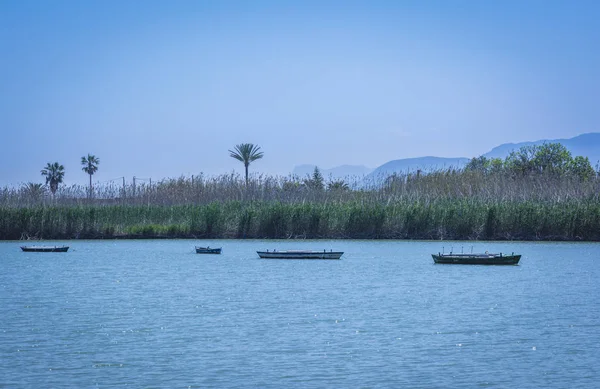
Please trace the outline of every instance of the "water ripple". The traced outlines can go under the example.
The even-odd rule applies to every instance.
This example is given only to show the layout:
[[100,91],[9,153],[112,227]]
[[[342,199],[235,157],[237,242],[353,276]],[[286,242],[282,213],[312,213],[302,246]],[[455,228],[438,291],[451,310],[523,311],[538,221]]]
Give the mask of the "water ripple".
[[[522,252],[521,266],[499,267],[434,265],[429,254],[440,250],[441,242],[302,241],[222,241],[223,255],[205,257],[193,254],[194,241],[178,241],[70,242],[73,252],[35,255],[19,252],[17,242],[0,242],[3,270],[0,275],[0,387],[15,388],[44,387],[170,387],[192,388],[369,387],[386,388],[505,387],[592,388],[600,379],[597,368],[600,351],[600,292],[596,285],[600,275],[600,244],[476,243],[487,248]],[[253,253],[266,247],[295,248],[301,244],[313,249],[334,248],[347,252],[341,261],[261,261]]]

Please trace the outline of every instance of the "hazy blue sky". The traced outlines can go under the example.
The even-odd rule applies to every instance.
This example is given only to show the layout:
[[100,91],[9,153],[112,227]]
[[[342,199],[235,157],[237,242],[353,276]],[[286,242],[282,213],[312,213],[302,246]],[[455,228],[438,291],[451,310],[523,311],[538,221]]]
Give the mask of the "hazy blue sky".
[[250,171],[286,175],[297,165],[311,163],[326,169],[346,163],[374,167],[395,159],[424,156],[474,157],[502,143],[568,137],[599,130],[600,108],[600,1],[200,1],[50,1],[4,0],[0,2],[0,127],[3,148],[0,154],[0,184],[44,180],[39,171],[50,161],[65,164],[67,183],[86,183],[87,177],[81,170],[80,157],[90,152],[102,160],[95,180],[102,182],[118,177],[175,177],[199,173],[212,174],[243,171],[243,165],[229,157],[227,150],[244,141],[260,144],[266,156],[252,165]]

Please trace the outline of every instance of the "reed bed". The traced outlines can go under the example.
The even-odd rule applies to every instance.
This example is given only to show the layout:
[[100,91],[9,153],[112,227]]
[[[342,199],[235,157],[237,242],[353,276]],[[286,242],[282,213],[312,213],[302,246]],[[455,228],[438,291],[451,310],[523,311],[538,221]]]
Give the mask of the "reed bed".
[[369,181],[361,177],[346,178],[349,189],[334,187],[314,188],[298,177],[253,176],[247,187],[243,178],[236,175],[182,177],[151,184],[95,187],[94,198],[89,199],[87,187],[63,187],[53,196],[48,193],[30,193],[24,188],[5,188],[0,190],[0,239],[40,238],[49,239],[92,238],[291,238],[406,239],[571,240],[600,241],[600,179],[581,180],[572,176],[491,174],[469,171],[446,170],[420,175],[397,175]]

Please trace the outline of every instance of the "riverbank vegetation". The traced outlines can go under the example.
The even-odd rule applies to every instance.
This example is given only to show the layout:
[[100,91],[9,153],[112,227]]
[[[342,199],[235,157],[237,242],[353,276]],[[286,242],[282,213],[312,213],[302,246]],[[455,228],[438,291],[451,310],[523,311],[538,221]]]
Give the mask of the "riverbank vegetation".
[[[565,240],[600,241],[600,179],[586,158],[573,158],[561,149],[549,150],[538,148],[517,151],[504,160],[489,160],[483,157],[475,158],[463,169],[447,169],[370,178],[357,177],[338,180],[324,178],[317,169],[311,177],[274,177],[254,175],[246,182],[245,177],[233,174],[214,177],[196,176],[164,180],[157,183],[134,186],[94,186],[94,198],[90,198],[88,188],[76,186],[60,187],[54,195],[43,186],[31,184],[18,188],[0,189],[0,239],[39,238],[52,239],[89,238],[296,238],[407,239]],[[550,151],[560,158],[547,158]]]

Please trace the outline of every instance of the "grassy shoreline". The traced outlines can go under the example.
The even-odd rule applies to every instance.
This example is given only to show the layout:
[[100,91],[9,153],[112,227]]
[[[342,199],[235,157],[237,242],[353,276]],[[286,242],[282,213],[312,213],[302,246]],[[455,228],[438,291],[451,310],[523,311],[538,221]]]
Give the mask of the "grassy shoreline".
[[541,241],[600,241],[600,201],[570,201],[554,203],[528,201],[487,203],[475,200],[439,200],[430,202],[398,202],[386,205],[358,203],[319,203],[289,204],[278,202],[264,202],[244,203],[236,201],[201,205],[180,205],[167,207],[158,205],[92,206],[43,206],[23,208],[0,208],[0,240],[18,240],[28,236],[43,239],[129,239],[133,238],[262,239],[403,239],[450,240],[518,240]]
[[325,184],[295,177],[256,176],[247,185],[242,177],[231,175],[206,178],[202,176],[165,180],[150,185],[94,187],[94,197],[89,199],[87,187],[61,187],[55,195],[30,187],[0,189],[0,240],[16,240],[29,237],[48,239],[206,238],[213,239],[384,239],[574,241],[600,241],[600,177],[582,178],[573,174],[493,172],[450,169],[421,175],[410,174],[388,176],[371,185],[360,179]]

